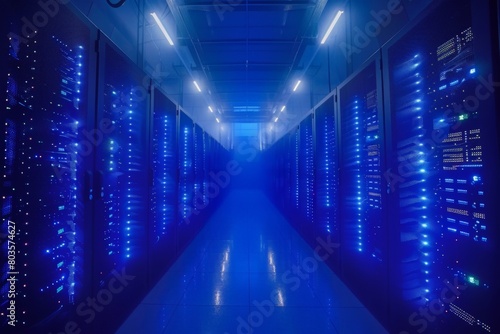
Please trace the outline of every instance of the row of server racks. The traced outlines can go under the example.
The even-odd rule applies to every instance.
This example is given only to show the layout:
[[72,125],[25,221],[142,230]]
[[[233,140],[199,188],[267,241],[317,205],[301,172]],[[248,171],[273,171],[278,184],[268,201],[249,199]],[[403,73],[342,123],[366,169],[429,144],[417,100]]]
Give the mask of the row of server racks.
[[499,179],[498,118],[499,95],[498,46],[498,11],[493,2],[441,1],[432,5],[412,24],[385,45],[359,70],[332,91],[305,119],[270,148],[271,196],[297,229],[314,248],[321,238],[339,246],[328,260],[328,264],[391,333],[499,333],[498,310],[498,271],[500,240],[498,200]]
[[31,7],[22,2],[3,20],[0,62],[2,140],[0,144],[2,176],[0,241],[1,247],[0,314],[2,333],[111,333],[174,261],[199,230],[219,199],[208,196],[207,188],[210,184],[208,171],[217,170],[229,153],[152,84],[150,79],[131,62],[100,32],[67,6],[59,6],[57,15],[50,16],[34,3]]

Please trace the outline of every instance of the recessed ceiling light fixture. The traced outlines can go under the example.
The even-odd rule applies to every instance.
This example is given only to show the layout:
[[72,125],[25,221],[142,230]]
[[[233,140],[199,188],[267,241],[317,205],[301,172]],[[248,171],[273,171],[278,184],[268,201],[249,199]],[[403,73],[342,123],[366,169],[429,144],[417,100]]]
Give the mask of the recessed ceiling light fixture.
[[211,110],[209,111],[213,113],[213,110],[211,106],[208,106],[208,109]]
[[301,80],[298,80],[293,90],[295,92],[298,88],[301,83]]
[[286,108],[286,106],[283,106],[280,111],[281,112],[283,112]]
[[193,83],[199,92],[201,92],[201,88],[200,87],[196,81],[193,81]]
[[277,116],[274,121],[275,122],[277,122],[279,118]]
[[322,40],[321,39],[321,44],[324,44],[328,38],[332,31],[334,27],[337,23],[340,18],[340,17],[344,12],[340,10],[338,12],[331,23]]
[[221,123],[220,122],[219,118],[216,118],[217,123]]
[[168,33],[166,29],[155,12],[154,12],[150,14],[154,19],[157,24],[165,37],[171,46],[173,46],[174,45],[173,41]]

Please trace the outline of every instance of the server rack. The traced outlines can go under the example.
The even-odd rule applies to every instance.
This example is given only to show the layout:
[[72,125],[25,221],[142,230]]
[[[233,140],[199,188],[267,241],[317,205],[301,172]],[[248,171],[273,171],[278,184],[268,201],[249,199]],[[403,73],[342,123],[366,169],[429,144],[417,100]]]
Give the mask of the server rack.
[[298,224],[299,230],[305,234],[310,233],[314,225],[314,216],[313,212],[314,208],[314,147],[313,120],[313,114],[311,114],[300,123],[299,130],[300,135],[299,144],[298,160],[299,166],[298,172],[299,182],[299,209],[301,221]]
[[[114,302],[104,309],[108,315],[120,305],[125,309],[133,307],[147,291],[147,257],[150,246],[148,236],[148,227],[150,196],[149,167],[150,145],[149,137],[150,129],[150,79],[101,33],[98,42],[99,68],[97,106],[94,126],[108,125],[96,146],[92,196],[94,205],[93,234],[92,292],[95,296],[115,282],[117,273],[124,273],[129,277],[134,277],[127,285],[127,292],[113,295]],[[84,321],[101,330],[113,330],[114,321],[106,321],[105,316],[96,317],[96,312],[89,312]]]
[[[290,132],[290,139],[291,159],[291,171],[292,193],[291,192],[292,199],[291,206],[297,213],[299,209],[300,197],[300,189],[299,166],[299,150],[300,152],[299,141],[300,135],[298,127]],[[290,214],[294,214],[293,210]]]
[[[338,217],[339,186],[338,169],[338,140],[337,117],[335,107],[335,95],[331,94],[319,107],[315,108],[314,115],[316,138],[315,170],[314,174],[315,182],[315,195],[314,222],[315,238],[319,237],[325,240],[329,239],[336,243],[340,243],[340,223]],[[335,252],[329,259],[331,265],[338,273],[340,269],[340,252]]]
[[175,205],[176,195],[177,174],[176,125],[176,105],[172,102],[162,93],[156,89],[153,101],[153,125],[152,169],[153,173],[152,184],[153,188],[152,199],[152,222],[151,235],[153,242],[158,242],[170,233],[176,219],[176,209]]
[[205,187],[205,174],[206,170],[204,168],[205,152],[206,152],[204,132],[202,128],[197,124],[195,124],[194,131],[194,195],[192,204],[193,208],[198,213],[197,222],[200,222],[202,217],[207,213],[204,210],[208,204],[208,198]]
[[149,268],[151,275],[150,280],[153,284],[164,272],[177,256],[179,251],[177,247],[177,222],[178,182],[177,115],[177,106],[171,101],[158,89],[154,89],[152,107],[151,158],[150,163],[151,207],[148,242],[151,246],[149,254]]
[[281,139],[281,145],[280,152],[276,152],[276,155],[271,159],[276,159],[276,177],[278,181],[276,187],[278,190],[279,188],[281,193],[280,200],[280,204],[287,212],[291,219],[294,215],[293,213],[296,213],[298,208],[292,207],[293,199],[293,193],[292,172],[291,157],[292,151],[289,149],[290,145],[291,134],[287,134],[284,138]]
[[193,206],[195,174],[194,173],[194,123],[185,113],[179,112],[178,150],[179,158],[178,162],[179,174],[179,201],[178,212],[179,218],[178,222],[179,240],[179,248],[184,248],[188,242],[192,224],[196,218],[196,212]]
[[[92,143],[85,134],[90,128],[87,118],[93,92],[88,87],[96,79],[90,69],[95,63],[90,42],[95,32],[90,26],[80,22],[78,17],[65,8],[42,29],[21,20],[26,11],[37,12],[37,6],[9,2],[7,6],[9,15],[3,22],[4,34],[2,51],[7,51],[2,57],[2,81],[7,83],[1,105],[3,134],[2,147],[2,221],[1,225],[2,269],[2,278],[0,306],[3,314],[1,322],[2,327],[16,330],[22,327],[41,327],[46,317],[62,314],[89,291],[87,283],[89,259],[84,244],[88,239],[88,230],[85,223],[88,217],[84,204],[88,202],[84,192],[88,151],[92,149]],[[8,325],[7,307],[15,302],[15,327]],[[15,278],[15,285],[8,284],[7,278]],[[32,305],[44,305],[35,310]]]
[[[498,276],[493,268],[498,261],[499,230],[496,223],[498,215],[494,198],[498,188],[498,119],[495,111],[498,105],[498,94],[488,82],[497,82],[499,77],[495,62],[498,57],[498,23],[493,2],[478,4],[468,1],[441,1],[430,9],[415,23],[384,48],[384,77],[387,83],[385,102],[391,113],[387,120],[391,134],[387,144],[390,149],[390,168],[386,173],[393,215],[391,223],[394,233],[392,276],[394,305],[393,310],[393,328],[407,332],[424,331],[435,333],[465,331],[469,333],[493,333],[498,331],[498,322],[493,311],[498,293]],[[447,29],[437,29],[437,23],[446,25]]]
[[384,166],[384,136],[381,83],[380,60],[378,55],[370,61],[359,72],[354,74],[338,87],[338,96],[340,123],[340,174],[340,207],[339,211],[342,228],[341,246],[342,250],[342,276],[350,287],[386,326],[388,322],[388,229],[386,214],[385,185],[382,181]]
[[300,190],[299,173],[299,129],[297,127],[281,138],[266,152],[267,159],[270,163],[271,184],[270,191],[271,197],[279,208],[283,211],[285,215],[296,228],[299,228],[302,220],[299,216],[299,194]]

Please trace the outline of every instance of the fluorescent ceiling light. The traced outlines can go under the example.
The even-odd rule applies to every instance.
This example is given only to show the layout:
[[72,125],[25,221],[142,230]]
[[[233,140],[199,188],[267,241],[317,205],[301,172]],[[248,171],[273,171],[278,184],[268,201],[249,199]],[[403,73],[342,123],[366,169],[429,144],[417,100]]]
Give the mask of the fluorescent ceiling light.
[[282,107],[280,112],[283,112],[286,108],[286,106],[284,106]]
[[175,45],[174,44],[173,41],[165,28],[158,17],[156,13],[152,12],[151,15],[154,19],[157,24],[165,37],[171,46]]
[[295,92],[301,83],[301,80],[298,80],[293,90]]
[[193,81],[194,84],[199,92],[201,92],[201,89],[196,81]]
[[217,117],[216,119],[217,123],[220,123],[220,121]]
[[279,118],[277,116],[274,121],[275,122],[277,122]]
[[211,106],[208,107],[208,109],[211,110],[209,111],[213,113],[213,110]]
[[321,44],[324,44],[328,38],[334,27],[338,21],[340,17],[344,12],[342,11],[338,11],[338,12],[330,25],[321,42]]

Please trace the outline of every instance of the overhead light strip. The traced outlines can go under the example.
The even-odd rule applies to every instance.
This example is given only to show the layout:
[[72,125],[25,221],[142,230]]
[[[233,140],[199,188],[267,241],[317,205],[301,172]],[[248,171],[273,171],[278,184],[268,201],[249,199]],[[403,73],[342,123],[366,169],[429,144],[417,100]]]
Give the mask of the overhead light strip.
[[200,87],[196,81],[193,81],[193,83],[196,87],[199,92],[203,92],[202,91]]
[[157,24],[165,37],[171,46],[175,45],[174,44],[173,41],[165,28],[155,12],[151,13],[151,15],[154,19]]
[[335,26],[340,18],[340,17],[344,12],[340,10],[338,12],[333,20],[330,25],[321,42],[321,44],[324,44],[328,38],[332,31]]
[[208,110],[209,109],[212,114],[213,112],[213,110],[211,106],[208,106]]
[[293,90],[295,92],[297,90],[301,83],[301,80],[298,80]]
[[285,104],[281,109],[280,112],[283,112],[286,108]]

